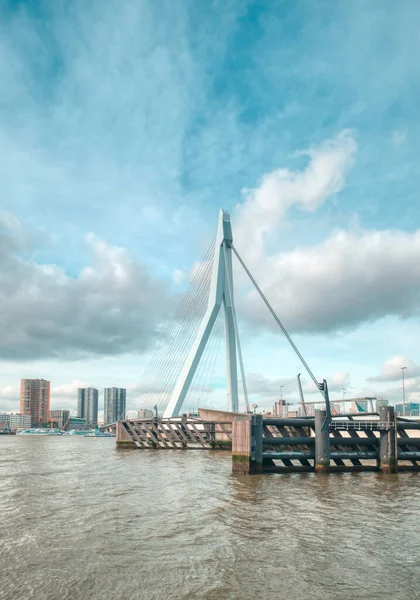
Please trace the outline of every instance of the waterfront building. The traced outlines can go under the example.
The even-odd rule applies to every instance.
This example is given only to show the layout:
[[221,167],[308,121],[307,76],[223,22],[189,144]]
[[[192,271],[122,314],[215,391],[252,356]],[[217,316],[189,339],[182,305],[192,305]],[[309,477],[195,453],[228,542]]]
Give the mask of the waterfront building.
[[65,424],[66,425],[66,429],[68,429],[68,423],[67,423],[70,416],[70,411],[68,410],[50,410],[50,422],[56,423],[56,426],[60,429],[64,429]]
[[9,423],[9,419],[10,415],[8,413],[4,413],[0,412],[0,431],[4,429],[8,429],[10,427]]
[[104,424],[108,424],[113,423],[124,418],[126,410],[126,389],[113,387],[104,389]]
[[[299,404],[297,414],[298,417],[313,416],[314,416],[314,404],[306,404],[305,402],[305,409],[303,408],[301,404]],[[290,411],[289,412],[289,416],[291,416]]]
[[70,417],[68,424],[67,430],[81,430],[90,428],[88,426],[85,418],[75,417]]
[[96,425],[98,421],[98,389],[90,387],[88,388],[79,388],[78,390],[77,413],[77,417],[81,418],[85,418],[88,425]]
[[32,419],[30,415],[18,413],[11,413],[9,416],[9,426],[11,430],[32,428]]
[[43,379],[21,379],[20,412],[22,414],[30,416],[34,427],[47,424],[48,423],[50,406],[50,382]]
[[145,419],[153,417],[155,413],[154,412],[153,410],[147,409],[139,409],[137,413],[138,420],[139,419]]
[[[410,402],[406,402],[405,407],[405,416],[420,416],[420,404],[418,403]],[[404,407],[402,403],[396,405],[395,408],[397,415],[402,416],[404,415]]]

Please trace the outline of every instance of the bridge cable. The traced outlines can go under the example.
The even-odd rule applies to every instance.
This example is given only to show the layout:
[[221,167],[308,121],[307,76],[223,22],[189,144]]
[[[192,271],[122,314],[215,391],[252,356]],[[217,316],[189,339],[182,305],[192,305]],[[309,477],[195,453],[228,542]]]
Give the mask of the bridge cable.
[[153,379],[156,375],[155,371],[161,368],[162,362],[157,359],[167,352],[168,342],[172,340],[176,335],[177,338],[183,327],[185,330],[185,320],[183,323],[183,312],[190,312],[190,308],[194,305],[197,309],[197,291],[195,284],[201,285],[202,279],[202,273],[205,268],[204,264],[198,271],[186,294],[184,296],[172,320],[161,346],[158,346],[146,370],[145,375],[149,371],[150,375],[147,379],[144,375],[141,381],[143,385],[151,378]]
[[[195,319],[196,323],[192,330],[197,329],[199,324],[199,313],[203,311],[206,299],[205,288],[209,285],[212,263],[209,259],[214,251],[215,241],[214,239],[195,274],[187,291],[178,306],[174,316],[160,344],[158,344],[133,395],[135,400],[139,401],[141,396],[145,396],[141,402],[142,407],[154,401],[167,391],[170,384],[170,379],[173,374],[173,368],[168,368],[179,355],[179,352],[193,333],[190,326]],[[175,338],[176,342],[175,347],[170,345]],[[164,379],[158,377],[161,373],[165,373]],[[141,391],[146,387],[146,392]]]
[[[214,325],[206,354],[206,360],[204,362],[201,374],[202,382],[200,393],[200,397],[203,396],[208,382],[210,387],[211,380],[214,370],[215,362],[220,341],[221,333],[221,326],[223,325],[223,321],[221,317],[222,311],[220,310],[216,321]],[[208,386],[207,398],[210,388]]]
[[[249,278],[260,295],[273,317],[279,326],[308,373],[314,383],[326,402],[327,406],[327,397],[309,366],[306,362],[284,326],[271,306],[269,302],[255,280],[234,246],[232,244],[232,249]],[[327,415],[329,411],[330,406],[327,407]]]

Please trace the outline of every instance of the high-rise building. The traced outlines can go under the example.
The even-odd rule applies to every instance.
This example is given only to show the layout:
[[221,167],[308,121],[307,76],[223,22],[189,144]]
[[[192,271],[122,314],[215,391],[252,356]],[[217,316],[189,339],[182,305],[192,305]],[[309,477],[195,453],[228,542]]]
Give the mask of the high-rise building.
[[98,420],[98,390],[95,388],[88,387],[90,388],[78,388],[77,414],[78,418],[85,418],[88,425],[93,425],[97,424]]
[[86,392],[87,388],[78,388],[77,407],[77,417],[82,418],[86,417],[85,416],[85,400]]
[[20,408],[20,414],[31,415],[32,425],[35,427],[46,424],[49,418],[50,400],[50,382],[42,379],[21,379],[21,385]]
[[68,423],[70,415],[70,411],[68,410],[50,410],[50,422],[56,423],[56,426],[60,429],[64,429],[65,424],[66,426],[66,430],[68,427]]
[[376,399],[375,404],[375,409],[377,413],[379,413],[381,407],[387,406],[389,405],[389,401],[387,399],[379,398],[381,399]]
[[288,417],[288,405],[286,401],[282,399],[280,400],[275,402],[273,406],[273,415],[277,416],[281,418],[285,418]]
[[124,418],[126,410],[126,389],[113,387],[104,389],[104,424],[108,424],[116,422],[116,421]]

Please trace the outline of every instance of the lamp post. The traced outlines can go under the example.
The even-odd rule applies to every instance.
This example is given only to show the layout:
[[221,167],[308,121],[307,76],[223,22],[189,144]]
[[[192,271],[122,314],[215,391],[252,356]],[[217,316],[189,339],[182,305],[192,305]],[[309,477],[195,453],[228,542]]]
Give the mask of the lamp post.
[[345,412],[345,399],[346,389],[343,387],[341,388],[342,392],[342,397],[343,401],[342,406],[342,414],[346,413]]
[[406,414],[405,392],[405,376],[404,372],[407,367],[405,366],[403,367],[401,367],[402,373],[402,383],[403,401],[403,416],[407,415]]

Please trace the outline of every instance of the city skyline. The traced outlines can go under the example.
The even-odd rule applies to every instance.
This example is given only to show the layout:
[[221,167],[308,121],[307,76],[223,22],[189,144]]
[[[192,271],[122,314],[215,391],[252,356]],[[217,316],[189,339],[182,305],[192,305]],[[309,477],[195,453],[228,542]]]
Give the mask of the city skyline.
[[[80,401],[79,390],[95,390],[98,394],[98,415],[104,415],[105,396],[106,390],[118,390],[123,393],[127,391],[127,388],[114,386],[106,387],[101,387],[95,388],[94,386],[84,385],[81,387],[77,387],[75,390],[75,396],[71,398],[69,403],[67,404],[60,399],[56,398],[50,396],[49,412],[60,411],[71,411],[74,417],[79,414],[79,405]],[[0,398],[0,412],[23,414],[21,411],[21,399],[17,398],[11,407],[6,408],[2,407]],[[35,379],[29,378],[22,378],[20,388],[21,390],[23,381],[44,381],[51,385],[51,382],[40,378]],[[119,400],[120,413],[125,411],[125,395],[123,400]]]
[[[107,389],[125,390],[127,399],[127,392],[132,393],[136,390],[136,385],[132,385],[128,387],[122,387],[114,386],[93,388],[95,387],[87,385],[80,386],[80,382],[76,381],[73,393],[71,397],[66,395],[67,403],[60,398],[50,396],[50,410],[69,410],[74,416],[78,415],[78,389],[94,389],[98,391],[98,420],[104,419],[105,415],[105,393]],[[298,406],[300,400],[296,392],[292,391],[295,382],[295,378],[291,378],[287,380],[279,379],[276,386],[271,385],[269,390],[265,390],[267,400],[261,404],[261,409],[270,410],[274,402],[280,400],[285,393],[286,395],[284,398],[289,404]],[[333,382],[331,393],[331,399],[337,401],[342,399],[343,389],[353,397],[361,397],[351,392],[352,386],[348,384],[346,388],[338,387],[339,382]],[[369,395],[379,398],[383,397],[390,401],[390,405],[399,405],[402,401],[402,386],[394,396],[381,393],[374,393]],[[12,406],[6,407],[1,405],[1,398],[0,400],[0,412],[4,411],[10,413],[21,414],[20,405],[20,399],[16,399]],[[309,403],[319,400],[311,385],[307,383],[304,386],[305,399]],[[131,413],[135,413],[139,408],[138,404],[129,406],[126,404],[124,409]],[[256,379],[254,385],[263,387],[267,382]],[[40,378],[34,380],[37,381],[47,381]],[[27,378],[22,378],[21,382],[25,380],[31,380]],[[377,378],[385,377],[385,374]],[[347,402],[351,398],[347,396]],[[417,402],[417,400],[413,400],[410,402]],[[409,401],[407,398],[407,405]]]
[[[14,414],[18,418],[29,414],[33,426],[40,426],[54,420],[66,421],[70,416],[85,419],[87,426],[93,426],[99,423],[114,422],[128,415],[136,414],[141,406],[139,402],[130,410],[127,406],[127,389],[114,386],[103,389],[100,397],[98,389],[91,386],[77,387],[76,411],[68,407],[50,407],[50,394],[51,382],[41,378],[33,379],[21,378],[21,392],[19,412],[7,410],[0,406],[0,414]],[[375,400],[377,405],[386,404],[394,405],[398,413],[405,414],[404,404],[409,414],[418,415],[420,411],[420,403],[408,400],[404,394],[393,401],[381,394],[377,394],[363,397],[356,397],[352,394],[347,395],[351,387],[348,383],[342,388],[340,398],[334,397],[334,393],[330,395],[330,399],[336,403],[333,409],[340,413],[340,405],[350,411],[355,410],[355,405],[360,405],[359,410],[366,410],[370,401]],[[301,412],[301,399],[287,395],[292,383],[286,380],[279,380],[277,390],[271,389],[272,406],[268,406],[264,403],[252,405],[258,408],[258,412],[266,412],[280,415],[283,404],[287,413],[292,405],[297,415]],[[306,411],[311,411],[316,406],[320,406],[323,402],[318,396],[313,400],[310,385],[304,383],[303,388],[306,405]],[[197,399],[194,409],[185,406],[185,413],[201,407],[206,409],[206,404]],[[394,365],[394,374],[398,368],[405,374],[408,368]],[[331,388],[337,392],[337,382],[331,381]],[[255,383],[261,388],[264,382],[259,381]],[[386,372],[376,379],[386,378]],[[36,416],[43,414],[42,418]]]

